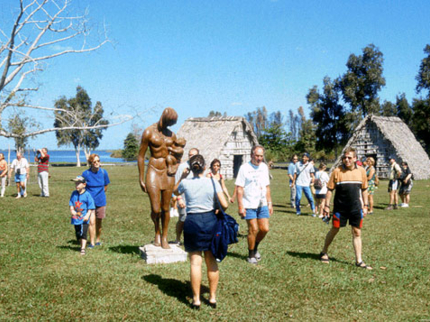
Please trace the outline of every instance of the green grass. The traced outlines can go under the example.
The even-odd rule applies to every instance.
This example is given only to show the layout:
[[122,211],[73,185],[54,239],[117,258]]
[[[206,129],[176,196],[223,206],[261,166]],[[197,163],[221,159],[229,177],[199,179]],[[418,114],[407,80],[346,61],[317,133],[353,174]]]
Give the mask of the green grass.
[[[373,272],[355,268],[350,229],[346,228],[339,233],[329,251],[332,260],[330,265],[321,264],[317,258],[329,227],[320,220],[307,216],[296,217],[293,209],[286,207],[289,196],[285,170],[273,170],[272,190],[275,212],[270,221],[271,230],[259,248],[263,258],[258,266],[247,265],[246,223],[240,220],[239,243],[231,246],[229,255],[220,265],[220,282],[218,290],[218,307],[215,311],[205,304],[199,312],[190,309],[191,293],[189,281],[189,262],[164,265],[146,265],[139,255],[137,247],[152,242],[153,234],[148,197],[140,191],[136,166],[122,167],[107,167],[111,180],[108,192],[107,217],[104,221],[103,246],[87,252],[85,257],[79,256],[79,245],[74,243],[74,231],[69,218],[68,201],[74,186],[69,180],[82,172],[83,168],[53,167],[50,184],[51,199],[38,198],[39,190],[36,184],[29,185],[29,198],[17,200],[13,199],[14,187],[9,187],[4,198],[0,199],[0,320],[167,320],[171,321],[200,320],[242,321],[257,320],[322,320],[335,321],[368,320],[381,321],[394,320],[417,321],[430,319],[430,269],[429,244],[430,218],[429,181],[416,181],[412,193],[411,208],[388,212],[383,210],[388,200],[387,183],[383,181],[375,197],[375,215],[366,217],[363,229],[363,259],[374,267]],[[204,299],[208,297],[207,279],[204,275],[202,292]],[[169,239],[174,240],[174,227],[177,219],[173,218],[170,225]],[[227,212],[237,217],[237,205],[232,205]],[[232,193],[233,180],[226,183]]]

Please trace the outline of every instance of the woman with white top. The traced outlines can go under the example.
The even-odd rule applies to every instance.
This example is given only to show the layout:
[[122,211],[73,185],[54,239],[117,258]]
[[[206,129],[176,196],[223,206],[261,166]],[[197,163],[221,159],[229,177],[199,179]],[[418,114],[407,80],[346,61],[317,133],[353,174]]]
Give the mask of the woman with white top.
[[[217,180],[213,180],[204,176],[205,164],[205,160],[201,155],[197,154],[190,158],[190,169],[186,168],[174,188],[174,195],[185,194],[187,212],[187,216],[184,225],[184,243],[185,249],[189,254],[191,267],[190,274],[193,297],[192,309],[199,309],[201,304],[200,295],[202,268],[202,252],[203,252],[207,268],[207,272],[209,283],[209,304],[212,308],[216,308],[216,291],[219,279],[219,272],[216,260],[210,250],[211,243],[215,226],[217,222],[214,206],[216,201],[215,196],[215,192],[223,209],[227,208],[228,204],[221,187]],[[185,180],[192,169],[193,177]]]
[[323,218],[323,212],[325,201],[327,190],[327,184],[329,180],[329,177],[325,170],[326,170],[327,167],[325,163],[321,162],[319,166],[318,170],[315,175],[315,179],[319,179],[321,181],[322,185],[321,189],[317,189],[316,188],[315,193],[317,204],[317,208],[319,211],[319,218]]

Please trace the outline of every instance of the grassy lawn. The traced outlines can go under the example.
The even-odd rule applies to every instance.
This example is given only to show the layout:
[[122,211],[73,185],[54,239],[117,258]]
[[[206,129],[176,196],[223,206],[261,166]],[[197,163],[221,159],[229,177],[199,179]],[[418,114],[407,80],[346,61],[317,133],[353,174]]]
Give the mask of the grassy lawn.
[[[162,265],[146,265],[139,255],[138,247],[153,240],[153,226],[149,214],[150,210],[148,197],[140,191],[136,166],[120,167],[107,167],[111,181],[108,191],[108,206],[102,238],[103,245],[80,257],[79,246],[74,241],[74,231],[69,219],[68,200],[75,185],[69,180],[82,172],[85,168],[51,167],[50,198],[38,198],[40,188],[35,184],[30,184],[27,199],[14,200],[15,188],[11,185],[0,203],[0,320],[163,320],[170,321],[203,320],[245,321],[254,320],[273,320],[382,321],[394,320],[417,321],[430,320],[430,214],[429,181],[415,181],[412,193],[411,207],[388,212],[383,210],[388,201],[387,182],[383,180],[375,197],[375,214],[365,218],[363,230],[363,259],[375,269],[368,271],[355,267],[350,228],[345,228],[339,233],[329,251],[332,260],[328,266],[318,260],[328,226],[318,219],[307,216],[298,217],[287,205],[289,197],[285,170],[273,170],[272,190],[275,212],[270,222],[271,230],[259,249],[263,259],[257,267],[247,264],[246,222],[240,221],[240,242],[230,247],[229,255],[220,265],[221,276],[218,291],[218,308],[214,310],[204,304],[199,312],[189,309],[192,295],[189,280],[189,263]],[[172,218],[170,226],[169,239],[174,240],[174,229],[177,218]],[[203,276],[203,297],[208,298],[207,278]],[[236,204],[229,207],[228,212],[238,218]],[[226,183],[232,193],[233,180]]]

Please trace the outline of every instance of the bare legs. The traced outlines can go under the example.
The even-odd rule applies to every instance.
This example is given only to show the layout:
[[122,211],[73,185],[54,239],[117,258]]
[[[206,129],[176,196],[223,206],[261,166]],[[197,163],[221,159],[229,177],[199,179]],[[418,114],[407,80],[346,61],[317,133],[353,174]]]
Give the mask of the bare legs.
[[[362,247],[361,232],[361,228],[351,226],[352,240],[353,245],[355,254],[356,262],[357,263],[362,263]],[[326,236],[325,243],[322,251],[323,255],[322,254],[321,260],[327,260],[322,262],[324,263],[329,263],[328,260],[328,254],[327,256],[328,249],[330,245],[339,231],[339,228],[332,227],[331,229]],[[371,269],[370,267],[367,268]]]
[[[172,194],[172,190],[166,190],[162,191],[155,189],[147,189],[150,197],[152,211],[151,212],[151,218],[154,223],[155,231],[154,246],[160,246],[165,249],[170,249],[167,239],[168,230],[168,226],[170,221],[170,199]],[[161,228],[160,225],[160,220],[161,222]]]
[[248,249],[250,250],[254,250],[255,248],[256,243],[259,244],[264,238],[268,232],[269,230],[269,221],[266,217],[262,219],[251,219],[247,220],[248,228]]
[[[193,295],[193,304],[197,306],[201,304],[200,296],[200,292],[202,276],[202,258],[201,251],[190,252],[190,261],[191,267],[190,274],[191,284]],[[205,260],[207,268],[207,274],[209,282],[209,288],[210,292],[209,297],[209,303],[216,303],[216,292],[219,280],[219,274],[218,265],[214,257],[210,251],[204,251]]]

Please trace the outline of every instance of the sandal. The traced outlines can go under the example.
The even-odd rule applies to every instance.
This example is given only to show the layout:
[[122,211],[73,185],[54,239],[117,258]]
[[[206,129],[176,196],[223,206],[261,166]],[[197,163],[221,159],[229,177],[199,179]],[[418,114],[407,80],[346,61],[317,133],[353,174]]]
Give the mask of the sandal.
[[362,261],[359,263],[355,263],[356,266],[361,268],[370,270],[374,269],[372,267],[367,265]]
[[83,255],[81,256],[86,255],[86,252],[84,248],[82,248],[80,252],[80,255]]
[[[324,263],[329,263],[330,260],[327,253],[325,253],[321,252],[320,255],[320,261]],[[323,258],[323,256],[327,256],[327,258]]]

